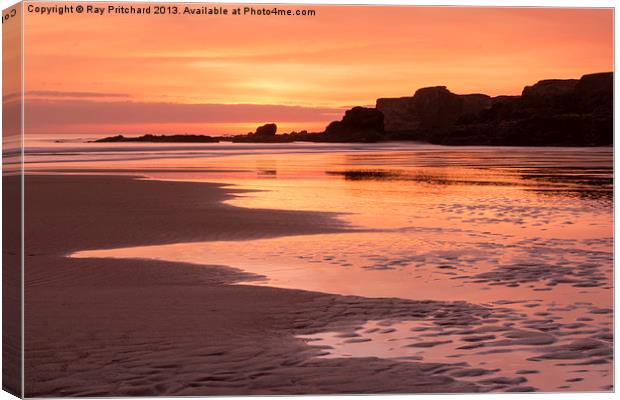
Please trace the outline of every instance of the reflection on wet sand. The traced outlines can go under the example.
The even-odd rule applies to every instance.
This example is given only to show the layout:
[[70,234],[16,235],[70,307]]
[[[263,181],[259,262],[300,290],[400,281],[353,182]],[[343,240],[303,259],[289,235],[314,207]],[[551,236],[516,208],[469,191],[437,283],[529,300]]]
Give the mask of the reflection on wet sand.
[[[63,152],[66,156],[46,159],[45,168],[75,172],[74,166],[91,171],[139,171],[152,179],[222,182],[246,190],[227,202],[240,207],[336,212],[355,229],[346,233],[293,236],[270,239],[176,244],[78,252],[73,257],[143,258],[235,267],[265,278],[245,283],[367,297],[457,302],[414,315],[408,314],[299,336],[299,340],[320,349],[319,358],[379,357],[408,362],[421,360],[458,379],[474,381],[488,391],[610,390],[612,382],[612,262],[613,252],[612,209],[612,154],[610,149],[449,148],[417,145],[317,146],[289,144],[263,147],[240,154],[242,148],[218,151],[216,146],[206,146],[199,150],[172,150],[153,167],[152,161],[131,157],[129,149],[114,155],[90,155],[87,151]],[[96,161],[102,157],[108,158],[105,169]]]
[[[376,357],[446,364],[460,363],[449,374],[482,383],[486,390],[603,390],[610,382],[612,351],[612,314],[609,308],[611,292],[611,239],[523,239],[518,235],[485,233],[455,228],[410,228],[355,233],[303,236],[235,242],[212,242],[83,252],[73,255],[79,257],[147,257],[153,259],[231,265],[267,278],[245,283],[370,297],[424,300],[459,300],[485,307],[485,314],[481,316],[466,310],[456,313],[441,309],[431,315],[370,322],[341,331],[326,331],[299,338],[322,349],[322,357]],[[536,376],[521,377],[521,370],[536,370]],[[563,382],[565,376],[580,377],[579,381]]]

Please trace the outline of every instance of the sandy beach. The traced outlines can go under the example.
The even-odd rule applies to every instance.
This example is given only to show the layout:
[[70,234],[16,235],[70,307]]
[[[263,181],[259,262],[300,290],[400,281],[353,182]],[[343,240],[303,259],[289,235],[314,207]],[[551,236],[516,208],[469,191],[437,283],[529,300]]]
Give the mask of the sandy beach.
[[511,156],[498,160],[497,149],[457,149],[400,143],[349,147],[297,144],[273,146],[211,144],[179,149],[165,145],[119,145],[103,149],[94,144],[42,143],[30,154],[26,179],[25,383],[27,396],[185,395],[505,392],[510,391],[611,391],[613,351],[611,188],[611,152],[607,149],[500,149]]
[[159,4],[136,16],[129,7],[18,5],[5,9],[4,109],[3,198],[3,389],[22,397],[80,397],[434,393],[607,392],[614,391],[614,13],[612,8],[513,8],[302,4],[261,7],[222,4],[212,16],[201,5]]
[[[237,208],[221,202],[235,193],[214,184],[138,180],[130,177],[94,176],[27,176],[26,180],[26,258],[25,306],[26,396],[196,395],[247,394],[434,392],[472,392],[483,390],[473,383],[459,381],[453,376],[484,375],[485,371],[468,371],[468,364],[457,361],[453,364],[405,362],[377,358],[327,359],[315,358],[322,350],[295,337],[328,329],[350,333],[368,320],[415,317],[431,317],[453,327],[478,326],[491,319],[493,311],[463,302],[414,301],[395,299],[371,299],[247,285],[233,285],[254,277],[226,266],[208,266],[140,260],[74,259],[65,257],[72,251],[146,244],[255,238],[333,232],[351,229],[329,214]],[[484,389],[527,390],[508,379],[487,384]]]

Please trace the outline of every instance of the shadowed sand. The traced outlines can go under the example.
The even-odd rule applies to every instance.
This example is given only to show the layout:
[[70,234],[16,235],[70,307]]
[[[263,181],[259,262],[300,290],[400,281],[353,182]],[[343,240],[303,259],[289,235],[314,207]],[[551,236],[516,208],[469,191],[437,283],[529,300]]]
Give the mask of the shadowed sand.
[[351,229],[329,214],[237,208],[221,203],[235,192],[213,184],[136,180],[124,176],[26,176],[25,396],[177,395],[430,392],[471,392],[480,390],[475,384],[456,380],[448,375],[456,370],[468,371],[466,363],[440,364],[405,362],[375,358],[331,359],[314,358],[322,352],[320,346],[310,346],[294,336],[311,334],[328,329],[350,331],[370,320],[416,317],[441,318],[448,327],[482,323],[492,313],[486,308],[462,302],[413,301],[397,299],[371,299],[256,286],[230,284],[257,277],[225,266],[204,266],[143,260],[75,259],[64,257],[72,251],[141,245],[214,240],[239,240],[281,236],[333,232]]

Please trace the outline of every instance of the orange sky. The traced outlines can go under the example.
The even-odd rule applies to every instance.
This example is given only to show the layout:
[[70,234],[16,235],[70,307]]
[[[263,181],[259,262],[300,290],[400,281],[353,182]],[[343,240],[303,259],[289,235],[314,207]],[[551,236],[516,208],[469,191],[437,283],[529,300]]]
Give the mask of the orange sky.
[[75,133],[244,133],[265,122],[277,122],[283,132],[292,129],[318,130],[334,119],[339,119],[343,107],[374,104],[376,98],[411,95],[417,88],[443,84],[455,93],[519,94],[524,86],[546,78],[577,78],[586,73],[613,70],[613,11],[609,9],[544,9],[339,6],[279,6],[294,9],[313,8],[317,16],[162,16],[80,15],[44,16],[25,12],[25,32],[26,132]]

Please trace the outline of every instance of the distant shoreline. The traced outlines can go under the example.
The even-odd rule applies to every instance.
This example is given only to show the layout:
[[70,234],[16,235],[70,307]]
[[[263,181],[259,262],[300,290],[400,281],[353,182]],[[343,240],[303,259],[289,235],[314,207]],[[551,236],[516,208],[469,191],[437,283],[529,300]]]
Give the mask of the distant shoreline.
[[238,140],[238,136],[184,135],[155,135],[147,134],[139,136],[129,136],[119,135],[88,141],[88,143],[219,143],[223,142],[236,143],[260,143],[267,144],[290,143],[336,143],[367,144],[386,143],[403,142],[410,143],[440,145],[450,147],[479,146],[484,147],[612,147],[614,144],[606,144],[602,145],[596,144],[590,145],[576,144],[572,145],[563,143],[559,144],[530,145],[510,144],[472,144],[468,143],[450,144],[440,144],[418,139],[386,139],[374,141],[343,141],[292,139],[283,135],[277,135],[271,140],[253,139],[243,135],[245,140]]

